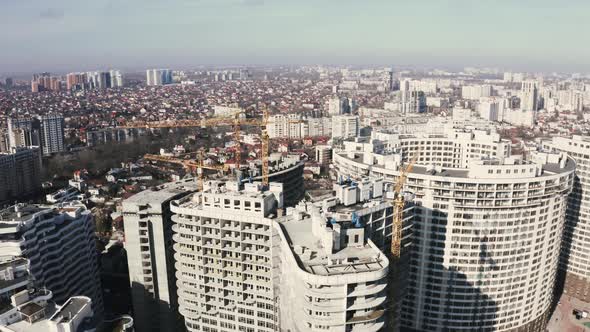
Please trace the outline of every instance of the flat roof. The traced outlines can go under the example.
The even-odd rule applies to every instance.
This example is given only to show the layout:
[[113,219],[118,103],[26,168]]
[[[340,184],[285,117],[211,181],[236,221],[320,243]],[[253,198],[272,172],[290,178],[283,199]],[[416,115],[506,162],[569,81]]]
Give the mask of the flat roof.
[[[312,236],[312,218],[306,217],[300,221],[294,220],[291,216],[281,218],[280,222],[293,253],[299,263],[301,268],[312,274],[326,276],[376,271],[384,268],[383,260],[381,256],[381,252],[367,244],[360,246],[347,246],[339,251],[334,253],[327,253],[321,244],[319,238]],[[298,254],[297,250],[303,247],[303,254]]]
[[138,193],[124,200],[129,203],[140,204],[160,204],[173,198],[181,194],[197,190],[197,185],[196,181],[180,181],[162,185],[154,188],[145,190]]
[[[442,167],[442,170],[432,174],[428,171],[428,167],[423,164],[416,164],[413,168],[410,174],[427,175],[433,175],[441,177],[470,178],[469,175],[470,168],[456,168]],[[571,158],[567,158],[565,167],[561,168],[559,164],[555,163],[546,163],[541,165],[542,169],[551,173],[556,174],[575,170],[575,163]],[[387,169],[382,165],[368,165],[363,162],[363,158],[355,153],[354,158],[349,158],[346,152],[338,154],[342,157],[378,169]],[[524,166],[526,165],[535,166],[538,164],[531,163],[529,164],[499,164],[494,166],[517,166],[519,165]],[[541,174],[543,175],[534,176],[537,178],[549,175],[550,174]],[[512,179],[508,177],[499,179]],[[399,170],[390,170],[393,171],[399,172]]]
[[71,318],[75,317],[86,305],[90,305],[91,301],[87,298],[81,297],[71,297],[50,319],[51,321],[58,322],[67,322]]
[[19,222],[28,220],[35,214],[39,212],[47,210],[51,210],[51,208],[33,204],[29,204],[23,205],[18,206],[19,211],[15,211],[15,206],[11,206],[5,209],[0,211],[0,228],[1,226],[1,222]]

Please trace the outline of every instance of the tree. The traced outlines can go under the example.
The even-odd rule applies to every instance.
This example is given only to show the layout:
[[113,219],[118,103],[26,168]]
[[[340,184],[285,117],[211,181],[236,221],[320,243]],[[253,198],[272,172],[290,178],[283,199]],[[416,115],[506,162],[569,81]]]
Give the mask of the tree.
[[111,233],[112,229],[112,221],[110,217],[104,210],[100,209],[95,209],[95,211],[94,215],[96,231],[101,234]]

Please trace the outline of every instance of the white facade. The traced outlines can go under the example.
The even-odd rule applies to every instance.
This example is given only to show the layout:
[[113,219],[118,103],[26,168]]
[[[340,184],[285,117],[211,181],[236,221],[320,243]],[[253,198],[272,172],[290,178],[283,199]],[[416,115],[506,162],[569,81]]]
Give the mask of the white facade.
[[358,136],[360,129],[360,124],[358,116],[350,115],[341,115],[332,117],[332,138],[350,138]]
[[332,159],[332,146],[326,145],[317,145],[315,148],[315,161],[322,165],[329,165]]
[[488,97],[492,96],[492,94],[493,90],[491,85],[475,85],[471,86],[463,86],[462,89],[462,99],[478,100],[483,97]]
[[490,98],[481,98],[477,108],[480,118],[490,121],[498,121],[500,117],[501,112],[500,101]]
[[560,268],[565,274],[565,292],[569,295],[585,301],[590,301],[590,265],[588,261],[588,252],[590,252],[590,240],[586,231],[590,226],[590,195],[589,191],[590,171],[590,141],[589,137],[576,135],[571,138],[561,137],[554,137],[551,141],[543,141],[543,148],[551,150],[566,152],[576,161],[576,169],[573,190],[569,198],[568,208],[560,259]]
[[301,119],[300,115],[294,114],[283,115],[281,114],[269,117],[269,123],[267,126],[268,134],[270,138],[300,138],[322,136],[330,136],[332,125],[332,119],[327,117],[313,118],[307,118]]
[[170,205],[173,215],[174,244],[180,315],[184,316],[187,331],[210,331],[214,330],[276,332],[278,322],[276,296],[273,281],[273,232],[272,219],[276,217],[277,209],[282,207],[282,196],[283,188],[281,184],[271,183],[268,191],[261,191],[258,183],[246,183],[243,188],[236,182],[206,182],[204,191],[174,202]]
[[81,295],[90,297],[93,301],[93,311],[103,313],[102,292],[94,232],[94,220],[90,211],[80,204],[73,203],[56,206],[18,205],[0,211],[0,259],[8,259],[18,257],[23,257],[29,260],[30,273],[34,279],[36,287],[44,287],[53,293],[53,300],[59,304],[63,304],[69,297]]
[[146,84],[149,86],[153,86],[164,85],[173,83],[172,72],[170,69],[147,69],[146,72]]
[[123,87],[123,78],[120,70],[110,70],[109,73],[110,73],[111,83],[111,87],[114,88]]
[[[281,331],[303,332],[308,331],[324,331],[343,332],[348,331],[369,332],[382,330],[385,324],[389,260],[370,239],[366,240],[364,227],[357,228],[349,223],[333,221],[317,207],[309,205],[300,207],[274,225],[280,241],[280,303]],[[375,210],[376,215],[383,211]]]
[[327,103],[328,109],[328,114],[331,115],[339,115],[344,113],[343,103],[342,102],[341,98],[340,98],[336,96],[329,99],[328,99]]
[[503,113],[502,121],[516,126],[533,127],[535,122],[535,111],[527,110],[516,109],[514,110],[505,110]]
[[[453,147],[458,139],[450,135],[425,137],[408,135],[392,140],[382,140],[386,145],[384,152],[358,152],[356,145],[334,155],[334,165],[338,174],[355,177],[364,176],[383,178],[388,182],[396,182],[402,158],[407,159],[415,153],[419,153],[418,163],[407,177],[405,189],[415,194],[414,234],[408,293],[402,308],[402,327],[422,331],[511,331],[518,329],[525,331],[542,331],[551,307],[552,287],[555,283],[562,229],[565,219],[567,196],[573,183],[574,161],[561,154],[535,154],[529,162],[501,154],[499,143],[478,142],[473,134],[471,142],[462,147]],[[390,153],[394,147],[401,153]]]
[[455,106],[452,110],[452,117],[453,121],[468,121],[471,119],[472,115],[472,110],[468,108],[464,108]]
[[399,110],[402,114],[417,113],[425,113],[427,108],[426,103],[426,98],[424,92],[420,91],[408,90],[402,90],[401,94],[401,98],[399,106]]

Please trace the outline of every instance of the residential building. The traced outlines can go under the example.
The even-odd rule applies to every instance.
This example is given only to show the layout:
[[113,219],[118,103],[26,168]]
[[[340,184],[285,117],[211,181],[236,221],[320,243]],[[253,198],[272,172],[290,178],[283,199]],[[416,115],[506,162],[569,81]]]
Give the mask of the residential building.
[[401,99],[399,109],[402,114],[415,113],[425,113],[427,109],[426,102],[426,98],[424,92],[420,91],[410,90],[401,90]]
[[315,161],[322,165],[328,165],[331,163],[332,157],[332,146],[328,145],[317,145],[315,148]]
[[354,115],[341,115],[337,116],[332,116],[332,138],[339,138],[344,139],[358,136],[360,131],[360,124],[359,117]]
[[150,86],[164,85],[173,83],[172,72],[170,69],[149,69],[146,71],[147,85]]
[[175,258],[177,263],[177,282],[180,313],[184,316],[186,329],[190,331],[204,331],[214,329],[233,331],[249,331],[270,332],[278,330],[278,310],[276,292],[273,281],[273,220],[283,207],[283,185],[271,182],[268,189],[262,189],[259,183],[247,183],[207,181],[203,191],[173,202],[170,209],[173,213]]
[[333,97],[329,99],[327,103],[328,105],[328,114],[333,116],[335,115],[339,115],[347,113],[350,113],[350,110],[349,99],[344,97],[333,96]]
[[82,90],[86,88],[87,86],[87,77],[85,73],[70,73],[66,75],[66,86],[67,90]]
[[[390,262],[388,258],[370,238],[363,227],[354,223],[357,216],[336,220],[321,211],[319,207],[310,204],[300,207],[291,215],[279,219],[273,225],[280,241],[277,245],[280,265],[280,272],[276,274],[279,279],[279,302],[280,330],[297,332],[325,330],[334,331],[364,331],[368,332],[384,330],[386,322],[386,312],[388,296],[387,288],[389,280]],[[378,216],[384,210],[374,209]]]
[[41,148],[44,155],[48,155],[65,151],[64,132],[64,119],[62,114],[48,114],[40,117]]
[[13,148],[7,153],[0,153],[0,202],[4,202],[16,199],[22,199],[39,193],[41,189],[41,154],[39,148],[35,147],[29,147],[27,148]]
[[504,110],[502,117],[502,121],[511,124],[515,126],[533,127],[535,122],[536,116],[536,112],[531,110],[517,109],[512,110]]
[[197,185],[194,179],[167,184],[143,191],[123,201],[122,208],[125,232],[125,248],[127,253],[131,292],[136,329],[140,331],[167,331],[178,325],[178,304],[176,292],[176,283],[172,242],[172,224],[170,208],[170,201],[183,197],[197,190]]
[[111,88],[112,86],[112,78],[110,72],[100,72],[98,78],[98,88],[103,89]]
[[525,111],[537,111],[538,109],[539,98],[538,91],[538,82],[529,80],[530,81],[523,81],[521,86],[520,99],[521,104],[520,108]]
[[35,287],[51,290],[55,303],[62,305],[72,296],[86,296],[92,299],[92,310],[100,316],[103,311],[102,292],[94,232],[94,221],[91,212],[78,202],[60,205],[50,206],[18,204],[0,211],[0,227],[3,231],[0,240],[0,256],[5,259],[21,257],[28,259],[30,276],[34,279]]
[[544,149],[549,150],[564,152],[574,159],[576,163],[575,179],[572,192],[569,197],[566,220],[561,248],[560,267],[561,277],[565,294],[590,303],[590,267],[587,263],[587,254],[590,250],[590,240],[586,235],[586,230],[590,225],[590,208],[588,204],[590,200],[590,193],[588,193],[588,181],[590,181],[590,137],[574,135],[573,137],[555,137],[542,143]]
[[534,153],[525,160],[503,153],[510,143],[492,139],[496,135],[474,132],[450,132],[445,135],[375,135],[372,141],[365,143],[352,142],[341,152],[333,154],[335,170],[342,176],[383,178],[388,182],[395,182],[399,176],[402,162],[417,154],[417,163],[408,175],[404,188],[415,195],[414,220],[408,289],[402,308],[401,327],[413,331],[543,331],[550,315],[559,257],[559,250],[566,213],[567,198],[573,183],[575,162],[564,154]]
[[9,148],[39,146],[41,145],[40,130],[40,124],[38,120],[33,118],[8,118],[7,123],[7,129]]
[[120,70],[111,70],[109,71],[111,82],[111,87],[114,88],[123,87],[123,78]]
[[491,85],[476,85],[470,86],[466,85],[462,87],[461,94],[463,99],[478,100],[481,98],[484,98],[492,96],[493,90]]

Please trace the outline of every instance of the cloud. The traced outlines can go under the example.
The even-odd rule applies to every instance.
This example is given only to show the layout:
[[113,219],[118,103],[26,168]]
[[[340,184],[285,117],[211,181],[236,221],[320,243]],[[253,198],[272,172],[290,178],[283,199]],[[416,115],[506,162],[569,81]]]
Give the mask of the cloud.
[[55,20],[60,19],[64,17],[64,13],[63,9],[49,8],[46,9],[41,11],[39,15],[40,18],[44,19],[48,19]]

